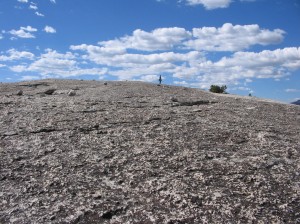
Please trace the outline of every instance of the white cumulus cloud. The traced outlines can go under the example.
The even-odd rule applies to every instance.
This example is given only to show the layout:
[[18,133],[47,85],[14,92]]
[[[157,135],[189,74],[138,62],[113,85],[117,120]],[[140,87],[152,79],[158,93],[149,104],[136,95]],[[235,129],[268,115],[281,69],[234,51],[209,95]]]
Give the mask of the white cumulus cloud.
[[100,76],[105,74],[108,70],[104,68],[91,68],[83,69],[79,67],[75,57],[72,53],[68,52],[64,54],[58,53],[57,51],[50,49],[46,49],[46,53],[42,54],[38,59],[29,65],[23,65],[11,66],[10,69],[15,72],[21,73],[22,72],[34,72],[40,74],[43,78],[52,77],[57,77],[55,78],[63,77],[67,77],[83,75],[96,75]]
[[[229,7],[231,3],[239,1],[237,0],[178,0],[179,3],[183,3],[188,6],[197,6],[201,5],[202,6],[207,10],[211,10],[221,8],[227,8]],[[257,0],[238,0],[241,2],[254,2]],[[158,2],[163,2],[166,0],[155,0]]]
[[[285,32],[279,29],[271,30],[261,28],[257,25],[234,25],[227,23],[220,27],[209,27],[195,28],[191,31],[176,27],[170,28],[161,28],[148,32],[141,30],[135,30],[131,36],[126,36],[112,40],[98,42],[99,45],[73,45],[69,48],[74,51],[80,51],[81,58],[105,67],[112,68],[109,72],[120,79],[140,79],[137,77],[153,77],[163,73],[173,75],[173,77],[180,79],[188,79],[192,80],[202,87],[215,83],[224,84],[237,84],[241,80],[248,81],[257,78],[271,78],[278,79],[288,75],[292,71],[300,68],[300,64],[299,48],[290,48],[278,49],[273,51],[251,52],[243,52],[243,50],[248,49],[255,45],[267,45],[279,43],[283,40]],[[206,58],[209,52],[215,51],[236,52],[230,56],[225,57],[217,61],[211,61]]]
[[141,76],[139,80],[141,81],[150,82],[158,82],[156,81],[160,78],[159,77],[158,75],[143,75],[145,76]]
[[36,10],[38,10],[38,8],[36,4],[31,2],[31,5],[30,3],[29,9]]
[[209,27],[195,28],[191,31],[181,28],[176,27],[164,28],[159,28],[149,32],[140,29],[136,30],[129,36],[125,36],[117,39],[99,42],[99,46],[83,45],[73,46],[71,47],[83,50],[85,48],[89,48],[88,50],[96,54],[115,54],[124,53],[126,50],[131,49],[141,51],[164,51],[176,49],[185,48],[192,50],[219,51],[238,51],[246,49],[254,45],[266,45],[279,43],[283,40],[285,32],[279,29],[271,30],[260,28],[257,24],[249,25],[232,25],[231,23],[227,23],[220,27]]
[[190,5],[203,5],[206,9],[210,10],[218,8],[227,8],[230,4],[233,1],[231,0],[186,0],[187,4]]
[[238,52],[234,53],[232,57],[229,58],[225,57],[223,58],[214,65],[218,66],[223,67],[228,67],[239,66],[245,68],[257,68],[261,67],[270,68],[274,68],[278,67],[285,68],[292,70],[299,69],[300,67],[300,48],[293,47],[291,48],[277,49],[272,51],[266,50],[257,53],[255,52]]
[[45,15],[39,12],[35,12],[36,15],[41,17],[45,17],[43,16]]
[[212,51],[237,51],[249,48],[250,46],[257,45],[264,45],[275,44],[279,43],[283,40],[285,32],[283,30],[277,29],[273,30],[261,29],[257,24],[251,25],[233,25],[230,23],[225,23],[222,27],[216,28],[217,27],[212,27],[194,28],[192,34],[193,32],[193,39],[189,40],[184,43],[188,48],[199,50]]
[[6,52],[8,54],[6,55],[0,55],[0,61],[12,61],[16,60],[25,59],[33,60],[34,58],[34,54],[30,53],[32,52],[22,51],[18,51],[14,49],[11,49]]
[[47,33],[56,33],[56,29],[52,28],[54,27],[49,26],[45,26],[44,31]]
[[26,26],[28,27],[20,27],[20,29],[18,30],[14,30],[14,29],[8,32],[9,33],[15,37],[22,38],[35,38],[35,37],[32,33],[37,31],[37,29],[30,26]]
[[184,40],[191,37],[191,33],[183,28],[172,27],[170,28],[159,28],[149,32],[144,31],[140,29],[135,30],[131,36],[125,36],[121,38],[113,40],[99,42],[99,44],[106,48],[116,48],[131,49],[149,51],[164,50],[168,50],[179,44]]
[[28,3],[28,0],[18,0],[18,2],[24,3]]
[[[198,60],[202,57],[202,53],[196,51],[192,51],[187,53],[183,53],[167,52],[151,54],[134,54],[126,53],[122,54],[110,55],[102,54],[102,52],[87,51],[87,55],[83,58],[94,62],[98,64],[110,66],[129,67],[135,67],[139,65],[146,65],[159,64],[168,63],[183,62],[189,60]],[[71,49],[76,49],[76,47],[72,47]]]
[[261,79],[269,78],[278,79],[289,75],[291,71],[294,71],[300,69],[300,48],[286,48],[282,49],[278,49],[271,51],[267,50],[255,53],[256,52],[236,52],[230,57],[225,57],[220,60],[215,62],[207,60],[207,61],[189,66],[185,65],[177,66],[173,76],[177,78],[184,79],[192,77],[193,79],[198,81],[198,85],[204,88],[208,88],[210,84],[238,84],[242,80],[247,80],[256,78]]
[[[34,59],[34,61],[26,64],[22,63],[9,67],[12,71],[20,73],[27,72],[37,73],[43,77],[65,77],[83,75],[97,75],[101,77],[108,74],[116,77],[121,80],[139,80],[150,81],[157,80],[158,75],[173,76],[175,84],[179,84],[203,88],[207,88],[212,84],[223,85],[223,84],[237,86],[236,90],[250,91],[246,84],[256,79],[272,79],[277,80],[289,76],[292,72],[300,69],[300,47],[290,47],[273,50],[265,50],[258,52],[251,52],[251,47],[257,45],[265,46],[282,42],[285,32],[279,29],[271,30],[261,28],[257,25],[234,25],[227,23],[220,27],[205,27],[188,30],[179,27],[159,28],[151,31],[135,30],[132,34],[118,38],[100,42],[96,45],[83,44],[70,46],[70,52],[60,53],[52,49],[48,49],[38,57],[25,52],[21,53],[13,49],[0,57],[1,61],[28,59]],[[222,51],[227,52],[226,57],[213,60],[209,58],[215,51]],[[27,32],[35,30],[31,26],[20,29]]]

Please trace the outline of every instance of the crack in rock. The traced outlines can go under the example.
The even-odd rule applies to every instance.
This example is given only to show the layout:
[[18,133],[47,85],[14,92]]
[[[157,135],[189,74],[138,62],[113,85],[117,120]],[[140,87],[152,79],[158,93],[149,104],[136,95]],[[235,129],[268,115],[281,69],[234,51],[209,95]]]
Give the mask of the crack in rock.
[[61,131],[63,130],[59,130],[54,128],[41,128],[41,129],[34,131],[29,132],[33,134],[44,133],[49,133],[54,132]]
[[173,107],[182,106],[193,106],[204,105],[213,104],[217,103],[217,102],[206,100],[200,100],[196,101],[174,101],[172,102],[176,102],[172,104]]

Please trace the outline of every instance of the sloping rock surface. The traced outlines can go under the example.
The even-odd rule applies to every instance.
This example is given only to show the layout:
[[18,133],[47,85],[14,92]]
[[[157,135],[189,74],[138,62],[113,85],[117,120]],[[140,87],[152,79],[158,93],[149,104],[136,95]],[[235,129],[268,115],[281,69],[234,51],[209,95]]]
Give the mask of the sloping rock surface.
[[8,84],[0,84],[0,223],[184,223],[300,223],[300,110],[299,106],[276,103],[253,98],[214,94],[196,89],[134,82],[110,82],[59,80],[43,80],[39,81]]

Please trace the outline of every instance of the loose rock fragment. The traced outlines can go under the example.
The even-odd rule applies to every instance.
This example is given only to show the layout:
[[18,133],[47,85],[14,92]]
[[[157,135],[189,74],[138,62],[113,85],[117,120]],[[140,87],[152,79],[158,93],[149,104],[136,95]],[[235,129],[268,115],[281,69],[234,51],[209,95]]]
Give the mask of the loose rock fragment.
[[178,100],[175,96],[171,96],[173,97],[170,97],[170,100],[173,102],[178,102]]
[[23,95],[23,91],[21,90],[20,89],[17,93],[18,96],[22,96]]
[[75,96],[76,95],[76,91],[75,90],[71,90],[68,92],[68,96]]
[[52,95],[56,90],[55,88],[49,88],[51,89],[47,89],[44,93],[48,95]]

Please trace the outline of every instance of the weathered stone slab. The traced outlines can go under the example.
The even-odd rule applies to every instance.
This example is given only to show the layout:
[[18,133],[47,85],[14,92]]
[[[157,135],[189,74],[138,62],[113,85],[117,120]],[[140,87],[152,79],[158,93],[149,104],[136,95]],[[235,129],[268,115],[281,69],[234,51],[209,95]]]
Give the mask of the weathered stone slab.
[[[219,95],[195,89],[137,82],[111,82],[60,80],[45,80],[40,81],[4,84],[0,84],[0,223],[215,223],[300,223],[300,130],[300,106],[282,104],[253,98],[228,95]],[[50,95],[45,92],[50,89],[55,90]],[[15,94],[21,89],[23,94]]]

